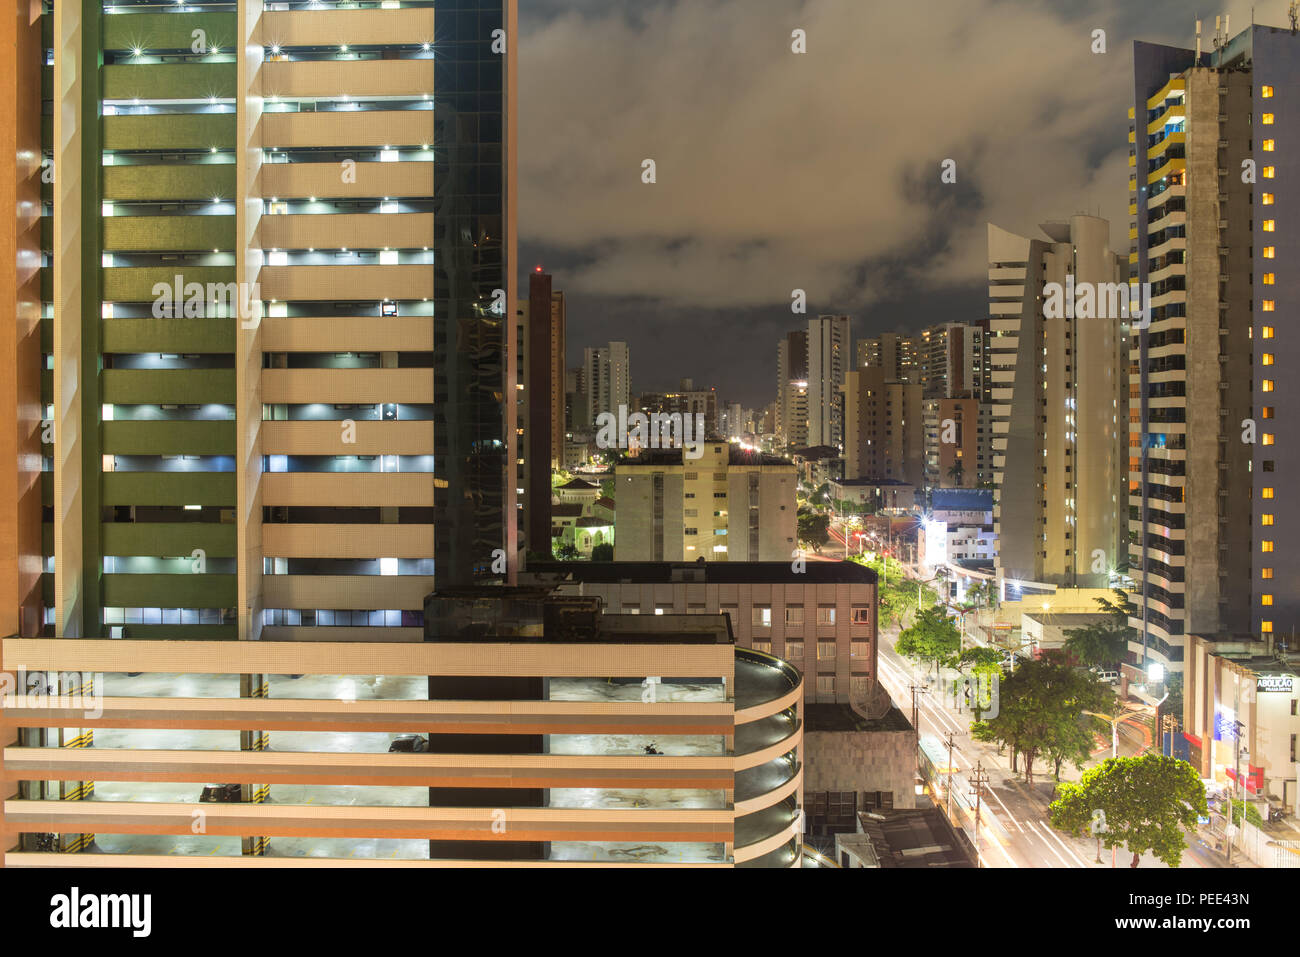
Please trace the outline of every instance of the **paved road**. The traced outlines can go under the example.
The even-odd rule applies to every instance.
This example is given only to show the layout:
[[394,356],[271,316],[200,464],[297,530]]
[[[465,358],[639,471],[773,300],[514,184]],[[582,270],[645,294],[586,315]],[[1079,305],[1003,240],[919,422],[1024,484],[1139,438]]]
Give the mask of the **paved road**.
[[[946,741],[949,730],[954,732],[953,777],[954,821],[971,835],[974,827],[973,798],[969,796],[972,771],[977,761],[988,774],[988,786],[981,804],[980,850],[982,867],[1111,867],[1111,855],[1103,851],[1103,864],[1096,864],[1096,841],[1075,839],[1055,831],[1047,821],[1047,806],[1051,799],[1042,783],[1053,781],[1051,767],[1040,763],[1035,768],[1036,787],[1031,791],[1021,776],[1010,773],[1008,755],[998,756],[994,746],[975,741],[969,735],[970,713],[958,713],[926,694],[919,695],[918,716],[919,732]],[[912,664],[895,652],[896,628],[882,634],[879,652],[880,679],[899,708],[911,717]],[[1222,866],[1222,857],[1194,843],[1184,854],[1182,866]],[[1134,753],[1142,747],[1140,737],[1121,731],[1121,753]],[[1164,867],[1150,853],[1141,859],[1140,867]],[[1117,866],[1127,866],[1131,857],[1121,850],[1116,855]],[[1100,747],[1097,757],[1109,756],[1109,745]]]

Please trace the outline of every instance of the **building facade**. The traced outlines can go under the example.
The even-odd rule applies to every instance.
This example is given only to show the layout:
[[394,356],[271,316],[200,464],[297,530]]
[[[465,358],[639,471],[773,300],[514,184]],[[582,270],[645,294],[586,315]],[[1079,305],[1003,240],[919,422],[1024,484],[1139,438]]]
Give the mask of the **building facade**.
[[707,564],[659,562],[569,563],[530,565],[528,574],[567,593],[599,597],[610,614],[653,616],[727,614],[737,645],[777,656],[797,667],[804,676],[807,703],[863,703],[877,674],[877,589],[875,572],[851,562],[808,562],[800,573],[787,561]]
[[[1121,496],[1125,479],[1124,439],[1127,431],[1126,321],[1118,314],[1129,300],[1118,257],[1109,250],[1109,223],[1095,217],[1076,215],[1069,222],[1043,225],[1045,239],[1029,239],[989,224],[989,289],[993,390],[993,455],[999,579],[1085,587],[1105,587],[1124,556]],[[1075,308],[1074,293],[1095,290],[1097,316]]]
[[842,391],[846,374],[852,367],[850,320],[848,316],[822,316],[808,320],[808,446],[825,445],[843,449],[843,420]]
[[1152,322],[1134,335],[1130,355],[1134,399],[1130,435],[1130,561],[1141,614],[1130,621],[1141,637],[1131,648],[1130,665],[1139,670],[1155,662],[1175,671],[1181,669],[1185,635],[1272,635],[1293,631],[1300,608],[1300,558],[1293,548],[1300,519],[1284,488],[1300,467],[1300,446],[1287,418],[1300,384],[1286,373],[1300,362],[1300,344],[1286,332],[1300,302],[1300,279],[1284,265],[1297,257],[1300,207],[1285,186],[1300,177],[1300,130],[1292,104],[1300,77],[1300,38],[1287,30],[1256,25],[1231,39],[1216,38],[1209,52],[1137,43],[1130,139],[1130,270],[1134,281],[1152,283]]
[[844,479],[890,480],[920,486],[924,479],[925,453],[921,385],[888,380],[884,368],[870,367],[847,372],[844,389]]
[[773,456],[743,451],[737,446],[720,442],[704,442],[694,446],[699,456],[684,458],[682,450],[652,450],[619,462],[614,471],[618,519],[615,553],[617,561],[653,562],[666,561],[789,561],[797,549],[796,472],[794,464]]

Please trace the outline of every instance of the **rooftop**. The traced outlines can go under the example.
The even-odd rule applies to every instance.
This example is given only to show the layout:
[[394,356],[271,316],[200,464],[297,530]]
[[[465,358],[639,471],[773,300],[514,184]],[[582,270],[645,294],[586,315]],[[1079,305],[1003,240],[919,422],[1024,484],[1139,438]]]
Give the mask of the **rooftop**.
[[907,719],[897,707],[892,707],[880,719],[868,719],[852,709],[851,705],[840,703],[805,703],[803,710],[806,732],[888,732],[911,731],[912,727]]
[[[869,840],[881,868],[895,868],[974,867],[962,841],[938,807],[917,809],[897,809],[873,816],[863,812],[858,815],[863,837]],[[840,835],[841,841],[851,836]]]
[[558,489],[567,490],[594,490],[599,487],[580,478],[573,478],[572,480],[558,487]]
[[931,496],[931,510],[949,509],[954,510],[991,510],[993,506],[993,490],[976,488],[962,489],[933,489]]
[[[623,456],[616,463],[615,470],[621,468],[672,465],[683,465],[683,449],[641,449],[636,457]],[[754,451],[748,451],[737,445],[728,444],[728,464],[735,466],[745,465],[786,466],[793,468],[793,462],[780,456]],[[710,444],[723,444],[719,439]],[[688,459],[685,464],[690,465],[694,460]]]

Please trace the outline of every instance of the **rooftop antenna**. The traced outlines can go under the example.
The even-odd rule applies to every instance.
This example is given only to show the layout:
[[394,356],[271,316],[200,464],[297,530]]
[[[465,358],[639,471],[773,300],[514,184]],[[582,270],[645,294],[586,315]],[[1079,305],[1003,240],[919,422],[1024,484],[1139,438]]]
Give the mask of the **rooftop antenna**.
[[1230,32],[1230,15],[1226,14],[1224,16],[1224,35],[1223,37],[1224,45],[1226,45],[1231,35]]
[[1220,45],[1220,38],[1222,22],[1222,15],[1216,15],[1215,22],[1215,31],[1213,41],[1213,48],[1217,51]]
[[1291,32],[1294,36],[1300,28],[1300,4],[1296,0],[1292,0],[1289,9],[1289,16],[1291,24]]
[[1198,19],[1196,21],[1196,50],[1195,63],[1199,64],[1202,53],[1202,21]]

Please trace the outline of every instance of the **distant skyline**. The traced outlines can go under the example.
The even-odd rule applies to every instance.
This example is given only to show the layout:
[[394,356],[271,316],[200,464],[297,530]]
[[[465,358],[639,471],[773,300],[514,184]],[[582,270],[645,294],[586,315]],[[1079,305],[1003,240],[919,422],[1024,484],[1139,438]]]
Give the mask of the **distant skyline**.
[[[542,264],[568,298],[568,365],[578,365],[583,347],[621,338],[630,344],[634,391],[669,388],[684,376],[757,410],[775,398],[776,340],[818,313],[850,314],[855,337],[987,316],[985,223],[1036,236],[1038,223],[1085,211],[1110,219],[1113,250],[1127,252],[1127,133],[1134,40],[1191,47],[1198,14],[1208,49],[1216,13],[1229,13],[1233,34],[1250,25],[1252,5],[1244,0],[1194,12],[1181,0],[1063,4],[1037,0],[983,0],[883,6],[852,0],[663,0],[524,0],[520,13],[520,270]],[[1254,3],[1255,22],[1286,25],[1287,0]],[[789,296],[796,287],[808,292],[808,315],[792,315]],[[807,54],[790,52],[794,29],[807,31]],[[956,160],[957,183],[940,183],[940,164]],[[641,183],[642,161],[656,161],[657,183]],[[1106,30],[1106,54],[1092,53],[1094,29]]]

